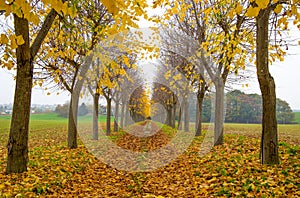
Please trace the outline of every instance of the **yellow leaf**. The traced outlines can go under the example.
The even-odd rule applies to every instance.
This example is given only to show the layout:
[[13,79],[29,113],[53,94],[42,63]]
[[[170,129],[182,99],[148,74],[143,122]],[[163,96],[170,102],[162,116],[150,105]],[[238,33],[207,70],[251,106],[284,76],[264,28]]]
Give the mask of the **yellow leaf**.
[[5,10],[3,9],[8,5],[4,2],[6,1],[0,1],[0,9],[3,10],[1,9]]
[[128,57],[124,56],[123,57],[124,62],[127,67],[130,67],[130,63]]
[[17,45],[23,45],[25,42],[22,36],[23,35],[20,35],[16,37],[16,41]]
[[34,24],[34,25],[38,25],[40,21],[39,17],[35,14],[30,12],[28,19],[28,20]]
[[247,11],[246,14],[246,16],[250,17],[254,17],[258,16],[260,10],[261,9],[257,7],[253,8],[254,7],[250,6]]
[[110,13],[114,15],[117,14],[118,10],[118,8],[116,6],[116,2],[111,0],[101,0],[101,1],[103,4],[107,9]]
[[9,55],[8,54],[4,54],[3,57],[4,60],[7,61],[9,57]]
[[270,0],[256,0],[256,4],[258,5],[259,9],[263,9],[267,8],[268,4],[269,6]]
[[9,60],[5,65],[5,67],[9,70],[11,70],[14,66],[14,62],[11,60]]
[[59,79],[58,78],[54,78],[54,82],[57,83],[59,83]]
[[2,190],[2,189],[6,188],[5,184],[1,183],[3,184],[0,184],[0,190]]
[[16,42],[15,35],[11,35],[10,38],[9,37],[11,43],[10,44],[10,45],[12,49],[16,49],[18,46]]
[[283,8],[282,4],[278,4],[274,10],[275,13],[278,14],[281,12]]
[[6,35],[5,34],[1,34],[1,42],[0,43],[3,44],[7,44],[9,40],[8,39]]
[[242,5],[238,4],[235,10],[237,14],[240,14],[241,13],[243,9]]

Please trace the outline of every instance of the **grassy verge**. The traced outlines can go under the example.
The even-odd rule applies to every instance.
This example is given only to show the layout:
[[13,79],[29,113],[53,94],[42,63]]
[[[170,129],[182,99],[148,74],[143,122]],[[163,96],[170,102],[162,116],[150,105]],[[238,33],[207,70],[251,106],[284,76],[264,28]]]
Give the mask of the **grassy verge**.
[[295,117],[294,122],[295,122],[299,124],[300,124],[300,112],[295,112]]

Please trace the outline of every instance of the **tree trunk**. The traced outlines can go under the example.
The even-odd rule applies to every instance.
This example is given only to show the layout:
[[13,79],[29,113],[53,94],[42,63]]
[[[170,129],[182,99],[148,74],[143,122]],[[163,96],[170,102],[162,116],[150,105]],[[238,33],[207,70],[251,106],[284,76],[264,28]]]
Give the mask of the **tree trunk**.
[[30,52],[29,41],[29,31],[28,20],[20,18],[14,15],[14,23],[15,31],[16,35],[22,35],[25,43],[16,49],[17,67],[16,85],[15,90],[13,109],[9,138],[7,147],[8,151],[6,173],[19,173],[27,171],[28,153],[28,135],[30,114],[31,100],[32,83],[33,75],[33,64]]
[[118,124],[119,118],[119,101],[117,100],[116,99],[115,108],[114,123],[114,130],[116,133],[119,129],[119,124],[118,126],[119,122]]
[[199,113],[199,106],[198,102],[199,104],[198,98],[197,96],[196,108],[195,119],[195,135],[198,136],[200,135],[196,135],[198,130],[198,126],[199,116],[200,118]]
[[257,32],[256,49],[257,73],[259,83],[262,95],[262,104],[263,108],[262,123],[261,153],[261,158],[262,164],[279,164],[278,145],[277,122],[276,113],[276,95],[275,82],[269,71],[268,59],[269,55],[268,50],[269,43],[268,36],[268,30],[270,11],[267,7],[267,9],[261,10],[259,14],[256,19]]
[[130,120],[131,122],[130,117],[130,113],[128,103],[126,103],[125,106],[125,112],[124,123],[125,127],[129,125],[130,123],[131,125]]
[[184,130],[185,132],[189,132],[189,99],[187,98],[185,99],[184,118]]
[[176,124],[176,105],[175,103],[173,107],[172,118],[172,128],[175,128]]
[[183,106],[182,105],[184,104],[180,105],[179,113],[178,118],[178,130],[182,130],[182,112]]
[[9,138],[7,148],[8,146],[8,152],[6,173],[20,173],[27,170],[28,154],[28,135],[30,114],[32,85],[33,77],[33,67],[34,69],[33,61],[53,23],[58,13],[53,9],[51,9],[35,38],[30,48],[29,27],[28,19],[21,18],[14,14],[14,25],[15,33],[17,36],[21,35],[24,41],[24,45],[19,45],[16,50],[17,68],[16,84],[12,117]]
[[68,125],[68,147],[72,149],[74,149],[78,147],[77,140],[77,133],[78,135],[77,126],[77,117],[79,98],[79,94],[78,97],[75,93],[74,97],[73,95],[70,102],[69,112]]
[[218,145],[222,145],[224,142],[223,125],[224,127],[224,84],[220,78],[215,84],[216,88],[215,105],[214,131],[214,146]]
[[106,135],[109,136],[111,132],[111,100],[110,98],[106,98],[107,102],[107,111],[106,126]]
[[99,107],[99,94],[95,94],[94,98],[94,102],[93,117],[93,140],[98,140],[98,123]]
[[168,107],[166,109],[167,115],[166,122],[166,126],[167,125],[171,127],[172,127],[172,108]]
[[[69,114],[68,123],[68,147],[72,149],[77,148],[77,135],[78,133],[77,129],[78,107],[80,94],[84,83],[84,79],[79,79],[77,74],[75,75],[73,79],[72,91],[70,91],[71,93],[71,97]],[[92,62],[92,56],[88,56],[85,60],[84,64],[82,64],[79,76],[84,77],[86,74]],[[77,77],[78,79],[76,82]]]
[[124,102],[122,102],[121,111],[121,115],[120,126],[122,130],[124,128],[124,124],[125,112],[125,106]]
[[201,136],[202,134],[202,116],[203,108],[203,104],[205,93],[205,87],[202,86],[199,93],[197,95],[197,110],[196,114],[197,119],[195,123],[196,123],[196,128],[195,128],[196,130],[195,135],[197,136]]

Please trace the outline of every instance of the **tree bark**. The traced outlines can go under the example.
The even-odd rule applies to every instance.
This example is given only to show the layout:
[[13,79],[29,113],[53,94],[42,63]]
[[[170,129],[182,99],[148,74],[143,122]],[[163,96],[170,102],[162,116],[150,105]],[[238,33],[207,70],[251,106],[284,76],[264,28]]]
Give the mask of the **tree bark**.
[[116,100],[115,107],[114,123],[114,130],[116,133],[119,129],[119,124],[118,126],[119,122],[118,124],[119,118],[119,100]]
[[[77,126],[77,120],[78,116],[77,114],[80,94],[84,83],[84,79],[79,80],[79,78],[76,82],[76,80],[78,77],[77,73],[73,78],[73,81],[71,90],[69,90],[71,94],[70,108],[69,112],[68,125],[68,147],[72,149],[78,148],[77,147],[77,133],[78,135]],[[81,66],[80,75],[84,77],[86,74],[92,61],[92,56],[89,56],[85,61],[83,65]]]
[[76,95],[72,97],[71,98],[69,110],[68,128],[68,147],[72,149],[74,149],[78,147],[77,140],[77,133],[78,135],[77,126],[77,116],[79,99],[79,95]]
[[12,118],[9,137],[8,144],[8,155],[7,162],[6,173],[19,173],[27,171],[28,153],[28,135],[30,114],[31,102],[31,95],[33,75],[33,61],[30,54],[29,39],[29,31],[28,20],[20,18],[14,15],[14,24],[16,35],[20,35],[24,38],[25,43],[16,49],[17,67],[16,85],[14,99]]
[[224,84],[220,78],[215,84],[216,88],[215,105],[215,111],[214,130],[214,146],[221,145],[224,143],[224,131],[223,133],[224,121]]
[[125,105],[125,112],[124,123],[125,127],[129,125],[130,123],[131,125],[130,121],[131,123],[130,119],[130,115],[129,106],[127,102]]
[[197,109],[196,116],[197,118],[195,124],[196,122],[196,127],[195,136],[201,136],[202,134],[202,116],[203,108],[203,104],[205,93],[205,87],[201,86],[201,88],[197,95]]
[[277,123],[276,112],[276,95],[275,82],[269,71],[268,58],[269,53],[268,50],[269,44],[268,35],[269,37],[268,29],[269,23],[270,9],[266,8],[266,9],[260,11],[260,12],[256,19],[257,36],[256,45],[256,57],[257,65],[256,63],[257,70],[257,74],[262,96],[263,115],[262,116],[262,127],[261,150],[261,160],[262,164],[279,164],[278,145]]
[[111,132],[111,125],[110,127],[111,123],[111,98],[106,97],[108,98],[106,98],[107,102],[107,111],[106,126],[106,135],[109,136]]
[[125,106],[124,102],[122,102],[121,111],[121,115],[120,126],[122,130],[124,128],[124,124],[125,112]]
[[99,107],[99,96],[100,98],[99,94],[95,94],[94,97],[94,102],[93,117],[93,140],[98,140],[98,123]]
[[12,117],[9,138],[7,148],[8,146],[8,152],[6,173],[19,173],[23,172],[27,170],[28,154],[28,135],[30,114],[31,102],[31,98],[33,75],[33,64],[34,58],[38,52],[53,22],[57,15],[57,12],[53,9],[51,9],[44,22],[41,28],[33,42],[32,46],[30,48],[29,28],[29,24],[27,19],[21,18],[14,14],[14,23],[15,33],[18,37],[20,34],[25,42],[16,49],[17,67],[16,84]]
[[185,132],[189,132],[189,99],[187,98],[185,99],[184,112],[184,130]]
[[181,105],[180,106],[178,118],[178,130],[182,130],[182,112],[183,106],[181,106],[185,104],[183,104]]
[[166,123],[168,126],[172,127],[172,108],[168,107],[166,109],[167,114]]
[[175,103],[173,107],[172,118],[172,128],[175,128],[176,124],[176,105]]
[[195,121],[195,135],[196,135],[198,128],[199,114],[199,107],[198,102],[199,104],[198,100],[198,96],[196,99],[197,99],[196,106]]

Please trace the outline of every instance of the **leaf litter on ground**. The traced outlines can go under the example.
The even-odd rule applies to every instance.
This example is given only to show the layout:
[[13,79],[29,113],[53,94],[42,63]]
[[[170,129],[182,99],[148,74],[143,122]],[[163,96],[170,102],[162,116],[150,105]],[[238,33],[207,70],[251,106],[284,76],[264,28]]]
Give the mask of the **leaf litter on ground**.
[[[258,138],[249,137],[245,134],[225,134],[225,144],[215,147],[203,157],[199,157],[198,152],[204,136],[196,137],[186,151],[172,162],[166,166],[150,172],[131,172],[118,170],[103,163],[86,150],[85,146],[81,143],[77,149],[69,150],[64,142],[66,131],[57,133],[51,130],[46,131],[48,139],[39,143],[33,140],[29,153],[28,171],[24,173],[5,175],[6,157],[6,148],[1,145],[0,152],[0,197],[131,197],[246,197],[300,197],[300,152],[299,147],[280,140],[279,146],[280,158],[280,164],[274,166],[260,165],[259,152],[260,142]],[[148,137],[137,137],[131,134],[119,133],[124,134],[115,139],[116,144],[126,149],[137,151],[154,150],[167,144],[172,138],[169,131],[167,136],[163,129]],[[38,134],[32,135],[34,140],[41,138]]]

